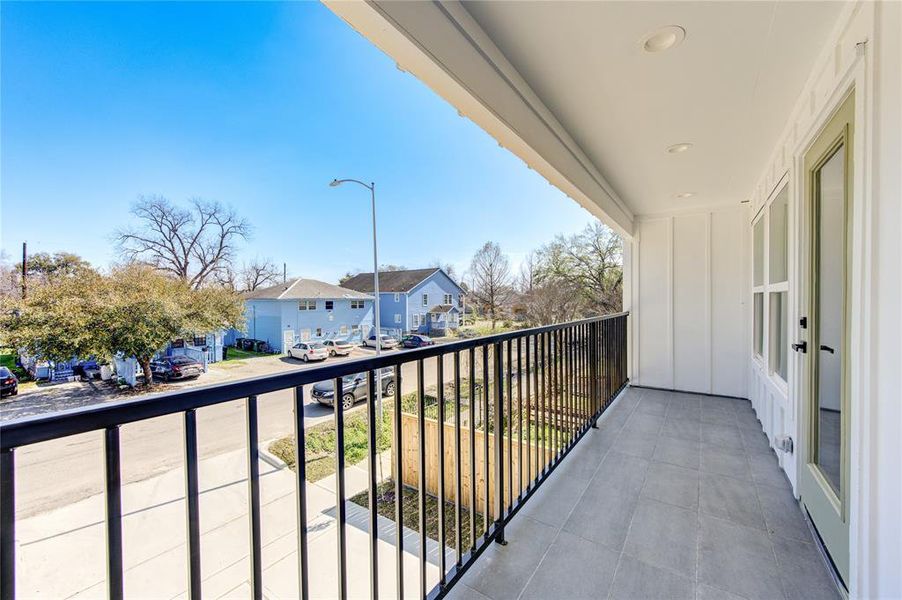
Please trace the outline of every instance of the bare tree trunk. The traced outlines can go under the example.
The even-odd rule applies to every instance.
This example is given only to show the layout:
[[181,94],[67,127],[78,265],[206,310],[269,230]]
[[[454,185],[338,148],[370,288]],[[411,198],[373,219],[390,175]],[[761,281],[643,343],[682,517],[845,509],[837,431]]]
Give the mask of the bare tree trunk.
[[138,361],[142,369],[144,376],[144,385],[149,387],[153,385],[153,376],[150,364],[150,358],[142,357],[138,359]]

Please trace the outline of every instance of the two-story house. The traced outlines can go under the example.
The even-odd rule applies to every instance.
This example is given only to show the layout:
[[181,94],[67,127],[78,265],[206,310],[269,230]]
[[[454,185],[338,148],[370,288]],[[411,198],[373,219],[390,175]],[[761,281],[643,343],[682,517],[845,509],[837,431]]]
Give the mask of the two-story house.
[[368,334],[373,325],[374,300],[372,295],[312,279],[296,278],[277,285],[259,289],[245,294],[246,314],[246,335],[252,338],[266,341],[272,348],[284,352],[297,340],[343,337],[355,337]]
[[[462,289],[442,268],[433,268],[379,272],[381,328],[437,335],[443,335],[450,330],[455,330],[459,327]],[[344,282],[344,287],[363,293],[374,293],[373,272],[359,274]]]

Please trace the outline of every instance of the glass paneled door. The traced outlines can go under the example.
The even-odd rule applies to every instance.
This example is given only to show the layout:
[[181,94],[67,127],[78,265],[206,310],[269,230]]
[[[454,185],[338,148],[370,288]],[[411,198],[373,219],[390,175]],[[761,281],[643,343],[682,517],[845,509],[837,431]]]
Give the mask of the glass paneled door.
[[807,263],[808,279],[803,294],[807,302],[808,337],[803,417],[802,470],[800,480],[801,498],[840,576],[847,582],[849,549],[848,509],[849,433],[849,326],[848,309],[850,290],[850,224],[853,199],[852,193],[854,97],[853,93],[844,102],[826,125],[805,156],[806,183]]

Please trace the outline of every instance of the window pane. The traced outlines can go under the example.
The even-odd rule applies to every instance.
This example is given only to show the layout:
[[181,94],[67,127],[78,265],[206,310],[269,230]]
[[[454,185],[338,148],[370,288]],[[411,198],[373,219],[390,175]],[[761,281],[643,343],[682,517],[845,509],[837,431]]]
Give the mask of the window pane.
[[788,280],[787,271],[788,207],[788,186],[786,186],[773,201],[769,210],[769,283],[778,283]]
[[754,286],[764,285],[764,221],[762,217],[755,223],[753,232],[754,242],[754,265],[753,274],[754,272],[753,282]]
[[787,292],[782,292],[770,293],[770,308],[769,312],[770,326],[770,369],[785,381],[787,377],[788,343],[788,321]]
[[763,356],[763,293],[754,293],[754,351],[757,356]]

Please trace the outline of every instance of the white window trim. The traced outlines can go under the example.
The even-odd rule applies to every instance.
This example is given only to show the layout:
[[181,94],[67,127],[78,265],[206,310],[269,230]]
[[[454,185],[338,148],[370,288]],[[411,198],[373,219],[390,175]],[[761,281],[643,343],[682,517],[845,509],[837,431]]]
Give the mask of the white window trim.
[[446,300],[442,303],[448,305],[453,305],[453,295],[451,294],[445,294],[444,296],[444,300]]
[[418,328],[420,325],[420,315],[419,313],[415,313],[411,316],[413,316],[413,327]]
[[422,296],[422,306],[428,306],[428,293],[423,293]]
[[401,323],[401,314],[399,313],[395,313],[394,316],[394,323],[399,324]]
[[394,302],[396,303],[400,302],[400,293],[396,293],[398,292],[394,293]]
[[298,303],[298,311],[316,311],[316,300],[300,300]]
[[365,307],[365,305],[364,300],[350,300],[350,308],[354,310],[358,310],[366,308]]

